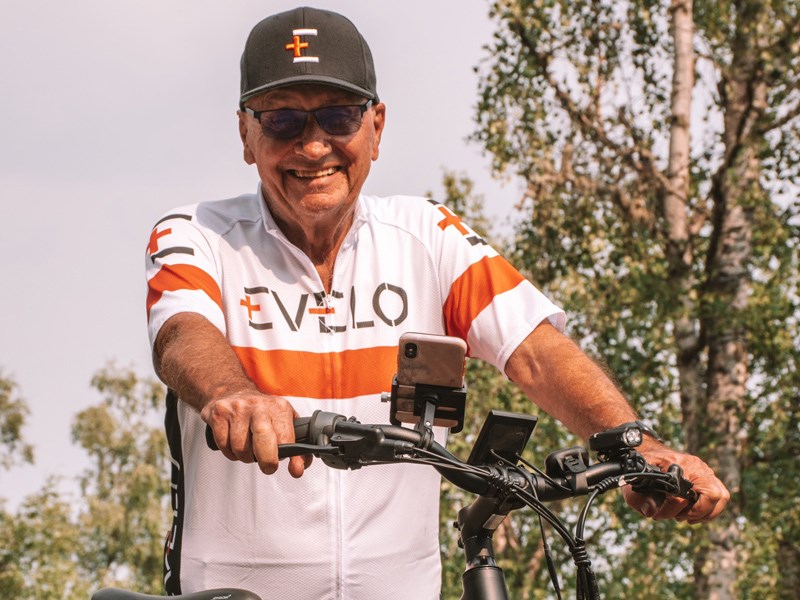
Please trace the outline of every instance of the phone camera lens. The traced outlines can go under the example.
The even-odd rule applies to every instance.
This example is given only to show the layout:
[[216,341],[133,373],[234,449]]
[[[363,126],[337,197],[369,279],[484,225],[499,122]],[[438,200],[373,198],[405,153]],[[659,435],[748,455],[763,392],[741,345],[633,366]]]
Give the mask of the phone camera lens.
[[404,346],[404,354],[407,358],[412,359],[417,357],[418,351],[417,345],[413,343],[409,343]]

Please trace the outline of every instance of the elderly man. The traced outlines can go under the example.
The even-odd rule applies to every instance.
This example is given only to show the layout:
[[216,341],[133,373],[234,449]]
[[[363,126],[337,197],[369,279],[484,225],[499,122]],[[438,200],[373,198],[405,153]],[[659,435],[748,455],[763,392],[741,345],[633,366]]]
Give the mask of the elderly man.
[[[494,364],[548,412],[582,436],[638,418],[604,373],[562,333],[565,315],[446,207],[426,199],[399,196],[380,198],[360,194],[372,161],[377,159],[387,111],[378,96],[372,56],[364,39],[349,20],[333,12],[301,8],[267,18],[252,29],[242,57],[239,126],[245,162],[256,166],[261,181],[255,193],[217,202],[204,202],[172,210],[155,225],[147,251],[148,321],[156,371],[170,389],[166,422],[173,461],[174,524],[165,547],[165,582],[170,594],[223,586],[249,588],[267,598],[351,599],[398,598],[438,598],[441,574],[438,537],[439,476],[433,470],[410,466],[343,471],[309,467],[310,460],[296,457],[280,470],[276,445],[293,441],[292,418],[319,408],[357,416],[365,422],[388,422],[388,410],[379,400],[395,371],[398,337],[406,331],[444,333],[465,339],[471,355]],[[649,437],[642,450],[657,465],[680,463],[702,497],[692,508],[673,498],[658,507],[650,500],[629,492],[628,503],[647,516],[702,522],[719,515],[728,499],[727,491],[701,459],[675,452]],[[209,452],[203,435],[207,423],[221,452]]]

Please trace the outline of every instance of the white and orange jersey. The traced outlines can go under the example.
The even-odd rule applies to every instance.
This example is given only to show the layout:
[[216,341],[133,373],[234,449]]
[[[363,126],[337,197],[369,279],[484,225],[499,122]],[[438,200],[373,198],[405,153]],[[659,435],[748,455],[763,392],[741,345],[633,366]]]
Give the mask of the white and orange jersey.
[[[564,314],[445,206],[423,198],[360,196],[353,224],[336,257],[331,291],[327,293],[313,263],[279,231],[260,193],[176,209],[162,218],[153,230],[147,250],[148,324],[151,343],[168,317],[181,312],[201,313],[226,336],[249,376],[263,392],[287,397],[301,416],[319,409],[355,416],[363,422],[388,423],[388,405],[380,402],[380,393],[390,390],[400,334],[410,331],[449,334],[466,340],[470,356],[486,360],[502,371],[509,356],[538,324],[546,319],[563,329]],[[438,598],[440,579],[438,528],[439,477],[432,468],[394,465],[341,472],[315,464],[297,481],[283,469],[265,477],[256,466],[232,462],[206,448],[203,423],[195,412],[173,398],[168,402],[167,426],[174,461],[173,476],[175,519],[166,550],[166,580],[168,592],[189,592],[221,586],[251,589],[266,599],[347,599],[384,597],[389,589],[396,598]]]

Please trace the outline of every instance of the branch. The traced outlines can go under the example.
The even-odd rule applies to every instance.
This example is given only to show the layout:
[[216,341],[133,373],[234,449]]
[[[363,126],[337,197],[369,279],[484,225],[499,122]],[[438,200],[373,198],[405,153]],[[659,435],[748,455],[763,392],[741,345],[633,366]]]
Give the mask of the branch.
[[759,127],[754,133],[759,136],[761,136],[769,132],[781,128],[800,116],[800,100],[782,117],[774,121],[767,126]]
[[[551,53],[541,53],[525,34],[525,28],[519,16],[514,16],[510,26],[528,52],[541,66],[541,73],[556,96],[561,106],[568,114],[572,122],[579,126],[586,136],[596,140],[604,147],[615,153],[623,162],[629,166],[641,176],[652,178],[663,190],[670,190],[671,186],[669,180],[663,172],[656,168],[656,159],[650,151],[642,146],[636,145],[632,148],[628,148],[616,142],[609,137],[600,123],[591,119],[586,111],[580,109],[567,91],[563,89],[553,77],[548,67],[551,61]],[[621,122],[630,133],[633,127],[626,119]],[[638,153],[642,160],[635,158]]]

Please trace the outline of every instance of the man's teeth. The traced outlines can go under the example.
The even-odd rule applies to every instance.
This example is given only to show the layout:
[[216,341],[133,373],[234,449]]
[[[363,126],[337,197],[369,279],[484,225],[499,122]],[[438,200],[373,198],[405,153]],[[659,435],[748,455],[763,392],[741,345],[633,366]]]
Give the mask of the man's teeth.
[[338,169],[335,167],[331,167],[326,169],[314,171],[308,171],[294,170],[290,171],[297,177],[304,178],[311,178],[322,177],[334,174]]

